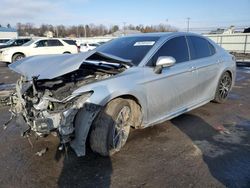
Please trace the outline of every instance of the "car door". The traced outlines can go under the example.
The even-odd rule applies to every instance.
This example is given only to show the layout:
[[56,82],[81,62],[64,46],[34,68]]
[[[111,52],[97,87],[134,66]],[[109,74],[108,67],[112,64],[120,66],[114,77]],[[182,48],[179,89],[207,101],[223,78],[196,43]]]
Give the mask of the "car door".
[[47,54],[49,53],[48,40],[40,40],[36,42],[35,45],[36,46],[31,46],[32,49],[29,50],[30,55],[42,55]]
[[[195,84],[195,74],[192,69],[193,65],[189,60],[189,53],[185,36],[179,36],[181,37],[176,37],[169,40],[160,48],[149,62],[147,67],[144,68],[145,74],[145,80],[144,84],[146,92],[147,98],[148,109],[147,116],[148,123],[152,122],[158,122],[167,118],[173,116],[181,111],[185,111],[191,105],[195,102],[195,95],[196,91],[194,90]],[[154,65],[157,59],[162,56],[170,56],[175,58],[176,62],[173,66],[169,67],[163,68],[162,73],[158,74],[154,73]]]
[[195,88],[197,92],[196,93],[197,102],[201,102],[205,101],[214,97],[215,92],[217,85],[218,78],[219,64],[218,59],[215,53],[215,49],[209,41],[204,38],[197,36],[187,36],[188,45],[189,45],[191,59],[196,73],[196,77],[197,87]]

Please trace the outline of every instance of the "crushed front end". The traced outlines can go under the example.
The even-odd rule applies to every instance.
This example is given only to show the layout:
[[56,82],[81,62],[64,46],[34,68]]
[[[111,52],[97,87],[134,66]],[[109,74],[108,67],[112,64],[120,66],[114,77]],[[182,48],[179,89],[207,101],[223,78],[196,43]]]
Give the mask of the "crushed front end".
[[[89,129],[95,117],[101,108],[100,106],[86,102],[87,100],[94,92],[90,91],[82,93],[73,94],[76,89],[87,84],[110,77],[110,74],[93,71],[86,73],[86,71],[78,70],[73,72],[51,80],[38,80],[37,77],[33,77],[32,80],[27,80],[25,76],[23,76],[16,82],[16,92],[10,96],[12,115],[16,117],[17,123],[20,126],[24,136],[32,132],[39,136],[44,136],[49,134],[52,132],[56,132],[59,137],[62,144],[70,143],[71,146],[75,151],[78,156],[85,155],[85,143]],[[84,128],[76,126],[74,122],[78,112],[82,112],[84,109],[84,114],[80,116],[85,116],[81,123]],[[82,132],[80,134],[76,131]]]
[[65,143],[69,141],[70,135],[74,132],[73,121],[78,109],[82,108],[85,102],[92,93],[93,92],[89,92],[76,95],[70,95],[64,98],[60,97],[56,98],[53,97],[53,94],[50,90],[46,89],[43,91],[39,91],[37,88],[35,78],[31,81],[26,81],[24,77],[20,77],[22,78],[17,81],[16,88],[16,93],[11,96],[12,106],[11,111],[25,121],[29,127],[29,129],[24,131],[29,131],[31,130],[35,132],[39,135],[44,135],[48,134],[52,131],[58,131],[62,142]]
[[[10,101],[12,116],[16,118],[16,122],[21,128],[23,135],[28,135],[33,132],[37,135],[41,136],[50,134],[52,132],[56,132],[59,137],[62,144],[69,143],[79,157],[85,155],[85,144],[89,131],[91,125],[101,108],[98,104],[91,104],[88,99],[95,93],[91,88],[86,91],[78,89],[85,86],[111,77],[122,72],[130,67],[126,61],[115,56],[94,52],[77,54],[75,55],[62,56],[64,55],[40,56],[29,57],[9,65],[12,70],[23,75],[16,83],[16,91],[10,97]],[[76,92],[77,90],[85,92]]]

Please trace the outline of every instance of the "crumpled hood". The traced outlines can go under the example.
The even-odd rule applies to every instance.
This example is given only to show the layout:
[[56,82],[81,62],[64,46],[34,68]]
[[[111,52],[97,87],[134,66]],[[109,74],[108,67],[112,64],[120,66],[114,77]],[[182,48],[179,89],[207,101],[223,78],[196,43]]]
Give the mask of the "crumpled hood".
[[49,55],[45,55],[35,56],[28,57],[11,64],[9,66],[10,69],[20,74],[25,76],[28,80],[32,80],[32,77],[37,76],[38,76],[38,80],[45,79],[52,79],[62,75],[66,74],[75,70],[79,69],[84,60],[94,53],[96,52],[94,51],[89,51],[89,52],[74,54]]

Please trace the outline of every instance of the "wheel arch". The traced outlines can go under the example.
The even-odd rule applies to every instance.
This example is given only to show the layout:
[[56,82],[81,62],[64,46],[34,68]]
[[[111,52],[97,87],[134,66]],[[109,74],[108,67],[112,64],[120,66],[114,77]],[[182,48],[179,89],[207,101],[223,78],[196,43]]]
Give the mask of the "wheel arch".
[[70,54],[72,53],[68,51],[64,51],[66,52],[63,52],[63,54]]
[[13,62],[13,57],[18,54],[24,55],[26,57],[25,53],[21,52],[16,52],[12,54],[11,59]]
[[107,104],[111,101],[116,99],[119,98],[127,100],[129,100],[129,102],[131,106],[134,110],[134,117],[136,121],[134,122],[136,123],[131,126],[133,127],[139,129],[137,128],[141,128],[143,127],[143,123],[144,115],[145,114],[143,110],[144,109],[146,108],[143,108],[143,104],[141,104],[139,99],[135,96],[131,94],[122,94],[124,95],[120,95],[113,98],[106,103]]

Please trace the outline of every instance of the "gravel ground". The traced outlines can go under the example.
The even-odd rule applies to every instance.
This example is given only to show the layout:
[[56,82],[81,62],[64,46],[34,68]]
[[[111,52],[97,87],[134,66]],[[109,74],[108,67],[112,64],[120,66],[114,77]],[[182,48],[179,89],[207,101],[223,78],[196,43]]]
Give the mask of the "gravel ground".
[[[19,129],[12,123],[6,130],[0,129],[0,146],[1,150],[0,157],[0,187],[105,187],[250,187],[250,89],[250,70],[244,65],[238,68],[237,82],[227,102],[223,104],[210,103],[190,112],[156,126],[140,130],[132,130],[127,143],[122,151],[110,158],[101,157],[93,153],[88,149],[86,157],[77,158],[74,153],[70,149],[66,152],[57,152],[58,142],[57,138],[51,135],[45,138],[30,138],[30,142],[26,139],[20,137]],[[0,65],[0,83],[5,84],[13,83],[16,79],[17,75],[9,71],[7,67]],[[8,107],[0,107],[0,125],[9,119]],[[41,157],[34,154],[39,151],[48,147],[48,151]]]

